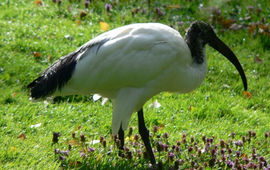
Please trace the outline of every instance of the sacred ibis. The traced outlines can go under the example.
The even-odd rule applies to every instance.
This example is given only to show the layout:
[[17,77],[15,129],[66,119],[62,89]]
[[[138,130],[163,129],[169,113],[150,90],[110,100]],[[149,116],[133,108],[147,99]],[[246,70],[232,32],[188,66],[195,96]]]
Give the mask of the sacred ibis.
[[236,68],[240,74],[244,85],[244,89],[247,90],[247,83],[245,74],[237,58],[230,48],[217,37],[212,27],[206,23],[201,21],[197,21],[192,23],[183,38],[178,31],[168,26],[158,23],[140,23],[123,26],[104,33],[91,40],[74,51],[55,62],[48,68],[40,76],[27,86],[30,90],[31,96],[34,99],[43,98],[47,96],[70,95],[80,94],[84,95],[95,94],[111,99],[113,105],[112,134],[118,134],[121,141],[121,149],[123,149],[124,141],[124,132],[127,128],[133,112],[138,112],[138,121],[139,131],[148,153],[152,164],[156,164],[154,156],[149,140],[149,132],[145,126],[143,111],[143,106],[147,100],[163,91],[185,93],[195,90],[203,81],[207,73],[206,44],[208,44],[226,57]]

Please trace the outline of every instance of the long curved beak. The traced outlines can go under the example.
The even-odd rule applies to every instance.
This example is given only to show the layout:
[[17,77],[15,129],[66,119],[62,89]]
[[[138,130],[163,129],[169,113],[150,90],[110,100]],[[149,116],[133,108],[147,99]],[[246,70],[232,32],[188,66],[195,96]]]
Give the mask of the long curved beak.
[[248,87],[246,77],[242,67],[239,61],[235,55],[229,47],[216,36],[214,37],[212,37],[212,39],[209,44],[212,47],[218,51],[223,55],[235,66],[239,73],[242,79],[245,91],[247,91]]

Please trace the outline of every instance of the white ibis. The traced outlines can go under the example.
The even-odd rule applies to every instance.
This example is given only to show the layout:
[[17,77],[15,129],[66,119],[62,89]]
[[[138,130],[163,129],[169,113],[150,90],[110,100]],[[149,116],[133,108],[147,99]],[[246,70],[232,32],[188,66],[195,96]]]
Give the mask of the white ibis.
[[216,35],[212,27],[207,23],[200,21],[196,21],[191,24],[184,38],[177,31],[170,27],[159,23],[145,23],[133,24],[117,28],[102,34],[91,40],[77,49],[77,50],[63,57],[51,65],[43,74],[27,86],[31,89],[31,97],[34,99],[43,98],[47,96],[68,95],[83,94],[81,95],[98,94],[112,100],[113,105],[112,134],[118,134],[121,141],[121,145],[120,149],[123,149],[124,141],[124,132],[127,128],[133,112],[138,112],[139,131],[148,153],[152,164],[156,163],[149,140],[149,132],[145,126],[143,114],[143,106],[147,100],[163,91],[185,93],[192,91],[200,85],[206,76],[207,68],[206,50],[205,45],[208,44],[226,57],[236,68],[240,74],[244,85],[244,89],[247,90],[247,83],[245,74],[237,58],[227,45],[222,42]]

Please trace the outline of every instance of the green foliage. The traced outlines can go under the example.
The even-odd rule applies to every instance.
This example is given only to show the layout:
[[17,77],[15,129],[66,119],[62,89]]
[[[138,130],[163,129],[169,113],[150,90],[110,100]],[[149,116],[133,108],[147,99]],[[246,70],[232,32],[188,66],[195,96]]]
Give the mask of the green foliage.
[[[200,148],[204,148],[204,143],[200,140],[203,134],[208,138],[215,136],[215,144],[219,144],[219,138],[227,142],[241,139],[249,130],[257,132],[257,136],[252,140],[251,144],[246,143],[240,150],[251,158],[252,152],[252,147],[257,147],[258,156],[264,156],[266,160],[270,161],[269,148],[265,147],[265,143],[269,145],[269,138],[265,140],[264,133],[270,131],[270,114],[269,53],[270,35],[269,30],[270,8],[267,0],[257,1],[252,0],[244,1],[237,0],[227,1],[203,0],[180,0],[168,1],[162,0],[156,1],[150,0],[140,1],[132,0],[128,2],[122,0],[109,2],[112,6],[111,10],[105,10],[106,1],[92,0],[87,9],[83,1],[75,0],[56,2],[48,0],[22,1],[6,0],[0,3],[0,92],[0,169],[66,169],[70,168],[121,169],[143,169],[147,167],[148,161],[142,158],[124,159],[117,156],[118,149],[114,149],[110,152],[102,148],[100,144],[86,144],[72,147],[72,151],[65,161],[59,161],[59,155],[55,155],[54,149],[67,150],[72,132],[76,132],[77,138],[83,132],[87,141],[98,140],[100,136],[105,136],[108,141],[108,145],[115,145],[110,136],[111,131],[112,105],[108,102],[101,106],[100,101],[94,102],[91,96],[68,96],[55,99],[55,103],[38,102],[34,103],[29,100],[27,85],[52,63],[103,32],[100,28],[99,21],[109,23],[111,29],[132,23],[145,22],[158,22],[173,26],[183,35],[192,21],[201,20],[211,23],[216,29],[218,35],[234,52],[239,59],[245,71],[252,97],[248,98],[242,93],[243,86],[239,75],[233,66],[223,57],[211,48],[207,47],[208,63],[208,74],[203,84],[195,91],[190,94],[164,93],[157,95],[145,104],[145,113],[146,125],[150,130],[154,125],[165,126],[153,135],[152,145],[156,146],[158,141],[166,142],[171,146],[183,138],[184,133],[188,135],[188,141],[192,135]],[[87,159],[80,157],[82,147],[95,147],[96,149],[92,156]],[[187,149],[194,144],[188,144],[180,149],[184,153],[176,158],[191,160]],[[57,144],[52,145],[52,132],[60,132],[61,135]],[[164,166],[169,167],[173,166],[173,162],[168,162],[166,152],[158,160],[165,162]],[[130,125],[138,134],[136,113],[131,120]],[[162,107],[154,109],[147,106],[157,99]],[[169,139],[157,139],[155,135],[163,135],[166,131],[170,134]],[[210,155],[205,154],[203,161],[197,163],[202,166],[211,159]],[[240,29],[228,28],[226,22],[230,27],[234,22]],[[191,168],[191,163],[185,163],[181,168]],[[236,133],[235,140],[230,137],[231,131]],[[232,143],[231,147],[235,150],[239,149]],[[80,161],[80,165],[76,165],[76,161]],[[21,136],[25,134],[26,140]],[[194,156],[198,154],[193,151]],[[131,143],[126,142],[131,147]]]

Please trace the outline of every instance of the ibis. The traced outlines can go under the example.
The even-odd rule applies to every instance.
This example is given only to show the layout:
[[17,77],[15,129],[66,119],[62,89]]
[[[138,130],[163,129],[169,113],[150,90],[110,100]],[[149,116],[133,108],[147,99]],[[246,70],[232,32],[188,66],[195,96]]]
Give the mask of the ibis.
[[228,59],[237,69],[242,79],[245,91],[247,88],[247,82],[245,74],[239,61],[230,48],[216,36],[213,28],[207,23],[200,21],[194,21],[190,26],[183,38],[178,31],[168,26],[158,23],[140,23],[123,26],[104,33],[87,42],[75,51],[68,54],[55,62],[49,67],[36,79],[27,86],[30,90],[30,96],[34,99],[44,98],[50,96],[76,95],[79,94],[83,95],[98,94],[111,100],[113,105],[112,128],[112,134],[118,134],[121,144],[120,149],[123,149],[124,143],[124,131],[127,130],[129,122],[133,112],[137,112],[138,118],[138,129],[150,158],[151,165],[157,164],[149,140],[149,132],[145,125],[143,109],[143,105],[152,97],[164,91],[171,92],[187,93],[196,89],[203,81],[206,75],[207,71],[206,44],[215,49]]

